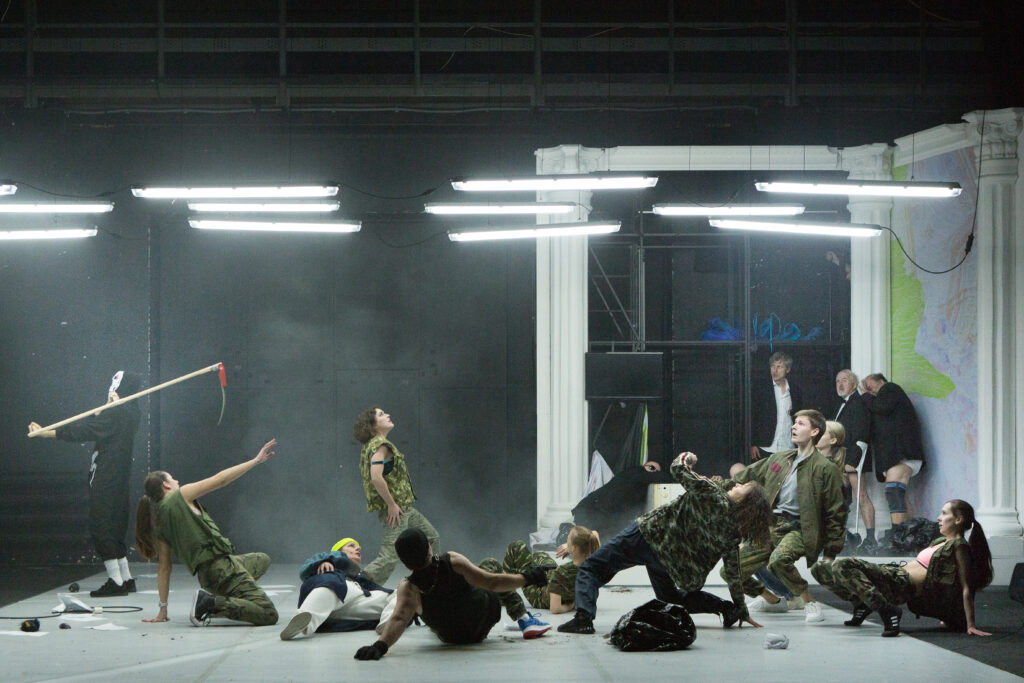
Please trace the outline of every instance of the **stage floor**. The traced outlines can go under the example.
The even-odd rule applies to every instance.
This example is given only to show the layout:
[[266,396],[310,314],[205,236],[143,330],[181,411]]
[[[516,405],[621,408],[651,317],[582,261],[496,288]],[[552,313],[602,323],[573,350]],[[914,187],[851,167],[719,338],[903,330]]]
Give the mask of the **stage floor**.
[[[824,605],[825,623],[805,625],[802,612],[754,616],[766,627],[723,630],[717,616],[696,614],[697,640],[688,650],[665,653],[622,653],[604,639],[620,615],[654,596],[649,586],[606,586],[599,599],[598,636],[569,636],[552,631],[538,640],[526,641],[499,622],[482,645],[458,647],[442,645],[425,627],[411,627],[389,654],[378,663],[353,660],[355,649],[376,640],[372,632],[321,634],[305,640],[282,642],[277,634],[295,611],[298,590],[297,565],[275,565],[261,582],[280,610],[280,624],[265,628],[216,621],[205,629],[190,626],[187,615],[195,581],[182,566],[175,567],[170,598],[170,623],[145,625],[140,619],[156,614],[155,564],[134,566],[139,592],[125,598],[89,599],[87,591],[102,583],[99,573],[80,581],[84,592],[77,594],[91,605],[141,605],[143,612],[97,615],[92,622],[69,615],[41,620],[40,636],[20,634],[17,621],[0,620],[0,654],[4,681],[167,680],[185,681],[334,680],[387,681],[610,681],[679,679],[726,681],[933,681],[937,680],[1020,681],[1019,677],[915,638],[880,639],[881,626],[868,622],[858,630],[841,626],[848,614]],[[0,609],[0,616],[49,615],[63,589],[43,592]],[[789,636],[789,650],[763,650],[766,632]],[[557,625],[572,615],[549,616],[545,611],[541,617]],[[724,586],[712,585],[708,589],[727,598]],[[71,630],[59,630],[61,621],[70,625]]]

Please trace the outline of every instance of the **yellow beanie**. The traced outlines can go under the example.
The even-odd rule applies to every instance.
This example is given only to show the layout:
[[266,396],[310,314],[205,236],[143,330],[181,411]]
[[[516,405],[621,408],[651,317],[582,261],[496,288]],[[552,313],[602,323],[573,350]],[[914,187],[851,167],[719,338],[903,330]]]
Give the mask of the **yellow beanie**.
[[335,543],[331,550],[333,551],[337,551],[350,543],[354,543],[358,548],[360,545],[355,539],[348,537],[342,539]]

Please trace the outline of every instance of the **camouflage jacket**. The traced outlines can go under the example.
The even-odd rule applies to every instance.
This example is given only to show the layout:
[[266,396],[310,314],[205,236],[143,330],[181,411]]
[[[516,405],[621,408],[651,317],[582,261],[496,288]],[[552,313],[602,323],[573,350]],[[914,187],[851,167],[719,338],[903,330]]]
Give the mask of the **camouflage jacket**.
[[[709,480],[695,475],[690,469],[679,463],[673,463],[670,474],[685,488],[685,493],[674,500],[640,517],[637,522],[642,535],[666,569],[680,591],[689,592],[701,589],[709,573],[720,558],[731,571],[730,576],[739,577],[739,553],[740,535],[729,515],[731,503],[723,489]],[[732,601],[743,609],[743,618],[747,617],[743,589],[738,579],[728,582]]]
[[908,601],[908,608],[918,616],[929,616],[942,620],[952,629],[962,632],[966,632],[966,615],[964,611],[961,572],[966,572],[969,559],[969,546],[963,538],[951,539],[941,537],[933,540],[929,547],[940,545],[931,557],[924,582],[918,595]]
[[370,476],[370,462],[375,452],[382,446],[390,449],[393,466],[389,473],[383,475],[394,502],[404,511],[411,506],[416,497],[414,493],[404,456],[392,443],[383,436],[377,435],[372,438],[363,446],[360,458],[360,472],[362,476],[368,511],[382,511],[387,509],[387,505],[374,486]]
[[[800,516],[801,533],[804,542],[807,565],[813,565],[821,553],[834,558],[842,550],[845,540],[845,528],[847,512],[842,495],[842,479],[836,466],[816,450],[797,467],[797,493]],[[796,449],[776,452],[746,468],[733,479],[738,483],[757,481],[763,485],[774,509],[783,483],[789,473],[797,454]]]

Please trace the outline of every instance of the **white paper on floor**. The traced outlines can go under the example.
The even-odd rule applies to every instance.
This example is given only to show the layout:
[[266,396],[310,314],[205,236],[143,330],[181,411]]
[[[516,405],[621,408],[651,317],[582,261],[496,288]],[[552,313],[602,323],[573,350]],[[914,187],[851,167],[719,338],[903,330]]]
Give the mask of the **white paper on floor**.
[[0,635],[25,636],[38,637],[42,636],[47,635],[47,632],[28,632],[8,630],[3,630],[5,631],[0,631]]
[[65,614],[62,618],[69,621],[74,621],[83,623],[94,622],[100,622],[105,621],[105,619],[88,614]]
[[97,626],[89,627],[93,630],[103,630],[107,631],[126,630],[130,630],[126,627],[117,625],[110,623],[105,623]]

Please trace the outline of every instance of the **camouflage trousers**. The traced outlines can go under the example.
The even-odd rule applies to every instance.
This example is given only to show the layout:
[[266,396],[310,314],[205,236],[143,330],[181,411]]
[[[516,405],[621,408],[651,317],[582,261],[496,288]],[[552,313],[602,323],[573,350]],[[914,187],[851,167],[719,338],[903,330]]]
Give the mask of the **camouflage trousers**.
[[[555,568],[555,563],[548,554],[541,552],[535,552],[531,553],[523,541],[517,540],[509,544],[503,563],[504,573],[521,573],[535,566],[549,566]],[[550,594],[547,586],[529,586],[522,589],[530,605],[538,609],[550,609]]]
[[742,583],[745,594],[751,597],[758,597],[766,587],[752,575],[762,567],[767,567],[795,596],[800,596],[807,590],[808,585],[794,565],[806,552],[798,521],[778,516],[771,530],[771,547],[746,543],[740,548],[739,577],[732,577],[724,566],[720,574],[727,582],[738,578]]
[[[515,621],[526,614],[526,610],[522,600],[517,591],[512,591],[506,592],[495,592],[499,600],[509,617]],[[482,569],[493,574],[512,573],[519,573],[515,572],[505,571],[502,565],[494,558],[486,558],[477,565]]]
[[364,569],[365,573],[377,584],[384,585],[392,574],[398,562],[398,557],[394,547],[394,543],[402,532],[408,529],[419,529],[425,534],[432,548],[433,554],[440,555],[440,549],[439,534],[426,517],[412,507],[407,507],[402,513],[399,524],[392,528],[388,523],[388,515],[387,510],[378,511],[378,516],[382,529],[381,547],[378,556],[368,565]]
[[196,571],[196,576],[202,588],[215,596],[215,606],[211,616],[227,618],[259,625],[272,625],[278,622],[278,613],[273,603],[256,582],[269,568],[270,558],[266,553],[250,553],[241,555],[228,555],[220,556],[198,567]]
[[916,589],[908,573],[903,567],[893,564],[880,565],[856,558],[839,558],[831,563],[819,562],[812,567],[811,573],[819,583],[830,589],[833,593],[856,606],[865,605],[874,611],[887,606],[895,606],[906,602],[915,595]]

